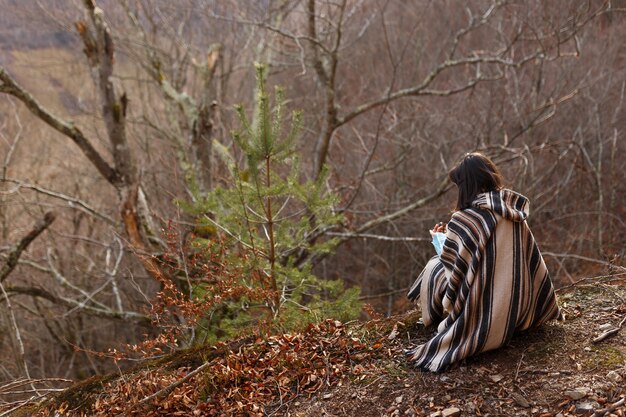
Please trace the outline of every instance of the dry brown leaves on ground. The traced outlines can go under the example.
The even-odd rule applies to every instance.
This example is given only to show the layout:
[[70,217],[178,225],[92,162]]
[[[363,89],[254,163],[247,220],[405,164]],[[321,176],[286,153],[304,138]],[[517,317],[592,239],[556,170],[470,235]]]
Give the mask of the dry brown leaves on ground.
[[593,416],[626,417],[626,328],[626,284],[616,285],[598,283],[572,288],[570,292],[560,294],[560,300],[566,319],[517,335],[507,347],[475,356],[454,366],[443,374],[426,373],[413,369],[404,356],[403,350],[427,340],[433,334],[421,325],[415,312],[387,319],[349,326],[331,320],[310,327],[304,333],[281,335],[256,340],[250,339],[190,351],[118,376],[111,376],[67,390],[65,401],[60,394],[40,416],[116,416],[319,416],[386,416],[393,417],[461,415],[491,417],[533,416],[548,417]]
[[[101,392],[93,394],[89,406],[77,408],[66,402],[46,411],[64,416],[110,416],[114,415],[135,416],[218,416],[229,415],[264,416],[299,397],[340,384],[346,375],[362,375],[373,372],[373,365],[369,360],[382,354],[381,343],[369,346],[346,329],[341,322],[329,320],[309,327],[306,332],[298,334],[285,334],[257,340],[234,351],[228,351],[204,365],[202,371],[188,377],[193,368],[179,367],[172,371],[162,368],[141,370],[121,378],[103,384]],[[225,345],[217,345],[209,349],[219,349]],[[183,383],[178,382],[187,378]]]

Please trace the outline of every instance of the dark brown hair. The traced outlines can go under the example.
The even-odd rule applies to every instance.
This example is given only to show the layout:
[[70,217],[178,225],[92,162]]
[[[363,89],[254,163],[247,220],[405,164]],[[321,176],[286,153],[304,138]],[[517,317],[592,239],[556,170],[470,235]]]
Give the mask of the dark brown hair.
[[456,167],[449,172],[449,178],[458,188],[458,198],[455,210],[461,210],[470,207],[478,194],[501,189],[503,186],[503,178],[497,166],[487,157],[480,153],[467,153]]

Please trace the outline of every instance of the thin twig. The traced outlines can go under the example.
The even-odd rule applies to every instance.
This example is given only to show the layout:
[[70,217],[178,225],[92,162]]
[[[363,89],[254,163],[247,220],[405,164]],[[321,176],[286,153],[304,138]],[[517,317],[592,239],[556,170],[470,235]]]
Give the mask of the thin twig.
[[612,274],[587,277],[582,278],[566,286],[561,287],[555,290],[558,293],[570,288],[578,286],[590,282],[595,282],[603,279],[607,279],[606,283],[612,280],[620,280],[615,277],[618,277],[626,275],[626,271],[622,273]]
[[[9,391],[11,390],[24,385],[30,385],[32,388],[36,383],[49,382],[56,382],[69,383],[73,381],[63,378],[48,378],[44,379],[19,379],[0,386],[0,394],[4,395],[8,395],[16,393],[24,393],[33,392],[38,394],[32,396],[28,399],[2,404],[3,411],[0,415],[0,417],[8,416],[20,408],[34,403],[45,397],[51,393],[62,391],[62,389],[50,388],[40,388],[36,390],[28,391],[24,390],[18,391]],[[5,407],[11,407],[8,409]]]
[[575,254],[564,253],[542,252],[543,256],[558,258],[570,258],[585,261],[591,262],[608,266],[621,269],[626,270],[626,268],[618,265],[615,265],[610,262],[599,259],[584,256]]
[[12,413],[20,408],[21,408],[32,403],[38,399],[42,398],[46,394],[36,397],[34,396],[23,401],[18,404],[14,407],[13,407],[6,411],[1,414],[0,413],[0,417],[3,417],[11,415]]
[[[5,299],[9,315],[11,326],[13,329],[15,337],[15,340],[18,346],[18,355],[19,363],[27,379],[31,380],[30,374],[27,363],[25,357],[25,352],[24,345],[14,312],[13,308],[8,295],[0,280],[0,291]],[[39,394],[33,384],[30,385],[34,393]]]
[[326,235],[330,236],[350,238],[359,238],[380,240],[387,241],[401,241],[405,242],[416,241],[430,241],[430,238],[422,237],[415,237],[389,236],[372,234],[364,233],[349,233],[331,232],[327,232]]
[[520,369],[523,362],[524,356],[525,353],[527,349],[525,349],[522,353],[522,354],[516,368],[515,376],[514,377],[514,381],[517,381]]
[[48,196],[65,201],[69,207],[75,208],[88,214],[99,218],[111,225],[116,226],[118,222],[106,214],[98,211],[98,210],[92,207],[87,203],[75,197],[52,190],[33,184],[10,178],[2,178],[1,181],[7,183],[16,184],[15,188],[7,192],[1,192],[4,194],[11,194],[17,192],[22,188],[29,189]]
[[44,378],[42,379],[30,379],[32,380],[24,379],[19,379],[12,381],[0,386],[0,395],[10,389],[14,389],[21,386],[38,383],[49,382],[59,383],[58,382],[72,383],[73,381],[69,379],[61,378]]
[[621,321],[616,328],[613,328],[604,332],[597,337],[592,340],[593,343],[598,343],[608,338],[617,334],[621,329],[626,321],[626,316],[624,316],[624,317]]

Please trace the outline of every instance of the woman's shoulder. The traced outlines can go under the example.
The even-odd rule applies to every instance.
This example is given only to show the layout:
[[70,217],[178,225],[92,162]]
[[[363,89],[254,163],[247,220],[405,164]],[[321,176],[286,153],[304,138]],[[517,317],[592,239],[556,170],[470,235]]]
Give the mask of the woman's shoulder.
[[451,230],[457,230],[457,234],[461,233],[466,234],[468,233],[476,237],[490,235],[495,228],[498,222],[497,218],[492,211],[477,207],[469,207],[464,209],[456,211],[452,214],[448,229]]
[[448,229],[453,229],[474,230],[474,233],[479,233],[477,229],[484,228],[485,222],[488,221],[487,217],[492,217],[492,215],[484,210],[471,207],[460,210],[458,210],[452,213],[450,222],[448,224]]
[[451,221],[462,221],[474,219],[479,217],[481,218],[488,214],[486,210],[480,207],[476,207],[472,206],[474,207],[469,207],[454,211],[451,216]]

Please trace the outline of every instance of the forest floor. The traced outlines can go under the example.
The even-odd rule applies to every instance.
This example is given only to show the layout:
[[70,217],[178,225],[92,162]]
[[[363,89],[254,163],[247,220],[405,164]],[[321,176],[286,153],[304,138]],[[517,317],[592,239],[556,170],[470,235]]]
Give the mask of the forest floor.
[[[457,415],[506,416],[552,416],[589,415],[623,401],[626,396],[626,329],[597,343],[593,339],[614,328],[623,327],[626,316],[626,286],[595,285],[581,286],[561,294],[559,299],[567,319],[563,322],[556,322],[516,336],[508,347],[478,355],[443,373],[435,374],[412,369],[401,354],[402,349],[427,340],[428,335],[418,323],[404,324],[404,320],[397,320],[401,331],[395,339],[393,354],[385,364],[381,373],[367,380],[347,383],[309,399],[296,401],[286,414],[293,416],[449,416]],[[609,412],[597,414],[626,416],[626,407],[622,403]]]
[[[626,285],[594,282],[560,290],[559,299],[566,319],[516,336],[509,346],[471,358],[440,374],[422,372],[413,368],[404,355],[404,350],[426,341],[432,333],[420,324],[418,312],[362,323],[345,324],[329,321],[310,327],[305,333],[260,339],[252,338],[184,352],[146,363],[124,373],[87,380],[39,404],[20,407],[8,415],[67,416],[170,416],[247,416],[473,416],[626,416]],[[593,341],[604,334],[604,340]]]

